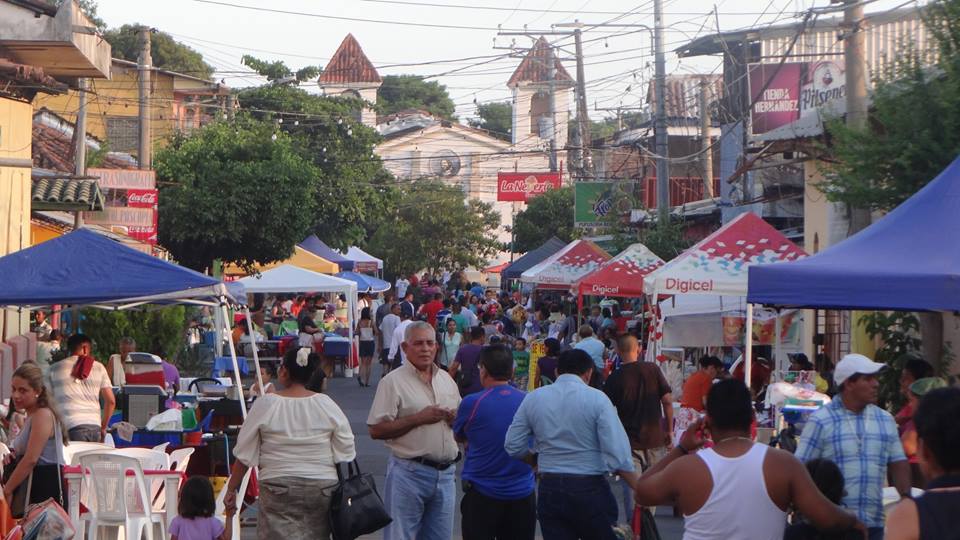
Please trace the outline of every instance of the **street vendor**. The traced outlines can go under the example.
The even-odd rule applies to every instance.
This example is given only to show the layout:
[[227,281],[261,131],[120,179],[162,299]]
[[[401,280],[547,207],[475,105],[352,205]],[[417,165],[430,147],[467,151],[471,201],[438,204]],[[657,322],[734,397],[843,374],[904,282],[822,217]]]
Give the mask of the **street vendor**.
[[126,384],[124,368],[123,363],[126,361],[129,354],[136,351],[137,346],[134,338],[128,336],[120,339],[118,346],[119,353],[111,355],[107,364],[107,373],[111,381],[114,386],[122,386]]
[[316,305],[310,304],[303,309],[298,317],[299,343],[300,347],[309,347],[313,348],[315,343],[322,342],[323,334],[315,321],[317,310]]

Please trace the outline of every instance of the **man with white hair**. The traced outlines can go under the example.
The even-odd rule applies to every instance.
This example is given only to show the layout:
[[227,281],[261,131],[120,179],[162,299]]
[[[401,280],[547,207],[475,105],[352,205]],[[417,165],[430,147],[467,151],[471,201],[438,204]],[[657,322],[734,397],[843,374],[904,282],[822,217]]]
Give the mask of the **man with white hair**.
[[859,354],[848,354],[835,366],[834,379],[840,390],[832,402],[812,414],[806,423],[795,456],[803,462],[818,458],[831,460],[839,466],[845,479],[844,506],[853,511],[869,529],[869,540],[883,539],[884,516],[882,491],[889,470],[893,483],[901,497],[910,497],[911,475],[893,416],[877,406],[879,384],[877,373],[886,366]]
[[426,322],[412,322],[405,327],[401,346],[406,358],[404,363],[381,379],[367,420],[370,435],[373,439],[384,440],[391,452],[387,468],[383,503],[393,520],[384,531],[384,540],[449,540],[452,536],[456,501],[455,464],[461,457],[451,426],[460,402],[459,390],[453,379],[434,362],[437,346],[435,329]]

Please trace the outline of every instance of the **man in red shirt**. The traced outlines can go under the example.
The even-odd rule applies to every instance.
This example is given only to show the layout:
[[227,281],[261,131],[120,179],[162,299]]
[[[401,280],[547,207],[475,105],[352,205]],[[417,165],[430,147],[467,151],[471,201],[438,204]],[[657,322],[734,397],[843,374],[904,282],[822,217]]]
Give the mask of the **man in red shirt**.
[[427,322],[436,329],[437,323],[437,313],[443,309],[442,294],[436,293],[431,301],[423,305],[420,310],[420,313],[427,315]]
[[681,405],[686,408],[690,408],[702,413],[705,409],[707,395],[714,380],[723,368],[722,362],[716,356],[705,356],[700,359],[699,363],[700,369],[689,377],[683,386]]

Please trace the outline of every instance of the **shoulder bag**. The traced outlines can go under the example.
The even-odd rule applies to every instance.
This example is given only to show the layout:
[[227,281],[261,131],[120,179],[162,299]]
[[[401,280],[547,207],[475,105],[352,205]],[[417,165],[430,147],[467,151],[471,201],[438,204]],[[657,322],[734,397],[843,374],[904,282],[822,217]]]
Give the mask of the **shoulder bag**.
[[333,492],[329,510],[329,519],[333,540],[354,540],[360,536],[374,532],[386,526],[393,521],[386,511],[384,504],[376,489],[375,482],[371,474],[362,474],[357,461],[354,460],[347,465],[347,477],[344,477],[342,470],[343,463],[337,463],[336,467],[339,483]]

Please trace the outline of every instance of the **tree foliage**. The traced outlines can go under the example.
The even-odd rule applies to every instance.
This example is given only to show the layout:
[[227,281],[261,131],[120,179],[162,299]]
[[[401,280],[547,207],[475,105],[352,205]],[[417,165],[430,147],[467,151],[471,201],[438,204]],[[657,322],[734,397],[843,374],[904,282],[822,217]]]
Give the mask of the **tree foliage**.
[[666,261],[671,260],[689,248],[693,243],[684,236],[684,226],[678,222],[657,220],[653,225],[641,231],[640,240],[649,250]]
[[318,176],[317,168],[299,154],[292,138],[276,129],[274,124],[242,116],[235,120],[216,122],[186,135],[180,134],[173,137],[168,146],[158,151],[154,161],[160,187],[159,216],[159,240],[181,264],[202,271],[218,259],[248,267],[256,263],[267,263],[283,259],[292,254],[294,245],[310,234],[313,222]]
[[578,236],[574,224],[574,192],[572,187],[563,187],[555,190],[550,190],[534,198],[527,203],[527,207],[516,215],[514,219],[514,241],[513,252],[518,253],[523,253],[537,248],[554,236],[566,242],[571,241]]
[[310,160],[319,171],[315,190],[312,195],[315,209],[311,231],[332,247],[340,249],[355,245],[362,246],[378,227],[381,219],[388,214],[396,195],[393,191],[391,177],[372,150],[380,137],[374,130],[354,120],[363,104],[359,99],[318,96],[292,86],[270,85],[242,90],[238,95],[240,106],[258,118],[272,122],[291,137],[299,154]]
[[267,61],[259,59],[250,55],[243,55],[242,60],[243,64],[253,69],[265,77],[270,81],[281,81],[293,83],[309,81],[317,78],[322,70],[319,66],[306,66],[296,71],[291,70],[283,61]]
[[370,253],[384,260],[385,267],[398,274],[407,275],[425,269],[433,273],[444,269],[453,271],[482,266],[502,248],[496,237],[496,230],[500,224],[500,216],[491,204],[474,199],[467,199],[460,188],[437,181],[424,180],[405,186],[401,191],[396,210],[383,224],[372,237],[368,247]]
[[940,173],[960,152],[960,0],[941,0],[928,5],[926,24],[939,54],[936,69],[925,68],[924,57],[931,51],[920,51],[906,46],[898,62],[876,83],[868,127],[863,130],[851,129],[838,120],[828,124],[830,146],[824,150],[832,152],[835,162],[827,166],[826,179],[820,186],[830,200],[847,203],[852,206],[887,211],[899,205]]
[[94,343],[94,356],[101,361],[106,361],[110,355],[117,352],[119,340],[124,337],[132,337],[138,345],[138,351],[148,352],[159,355],[165,359],[173,359],[183,350],[187,322],[185,306],[170,306],[158,310],[140,311],[107,311],[91,308],[83,311],[84,323],[84,331]]
[[384,77],[378,93],[377,104],[377,109],[380,114],[387,115],[408,109],[417,109],[426,110],[436,117],[455,121],[455,105],[444,86],[434,81],[425,81],[422,77],[414,75],[389,75]]
[[[151,35],[151,55],[154,67],[206,79],[211,78],[215,70],[211,65],[205,62],[202,55],[193,49],[175,40],[170,34],[160,31],[154,31]],[[111,44],[113,57],[136,62],[141,50],[139,32],[143,25],[137,24],[126,24],[118,28],[107,30],[104,35],[105,39]]]
[[486,130],[496,137],[506,140],[510,140],[512,127],[513,113],[513,105],[508,101],[479,104],[477,108],[478,119],[473,119],[467,120],[470,126]]
[[875,360],[889,366],[879,374],[880,382],[880,405],[896,411],[904,405],[904,399],[900,390],[899,377],[908,359],[912,357],[921,357],[921,341],[916,337],[920,330],[920,322],[914,313],[895,311],[893,312],[872,312],[861,317],[857,323],[863,326],[870,339],[878,339],[883,345],[876,351]]

